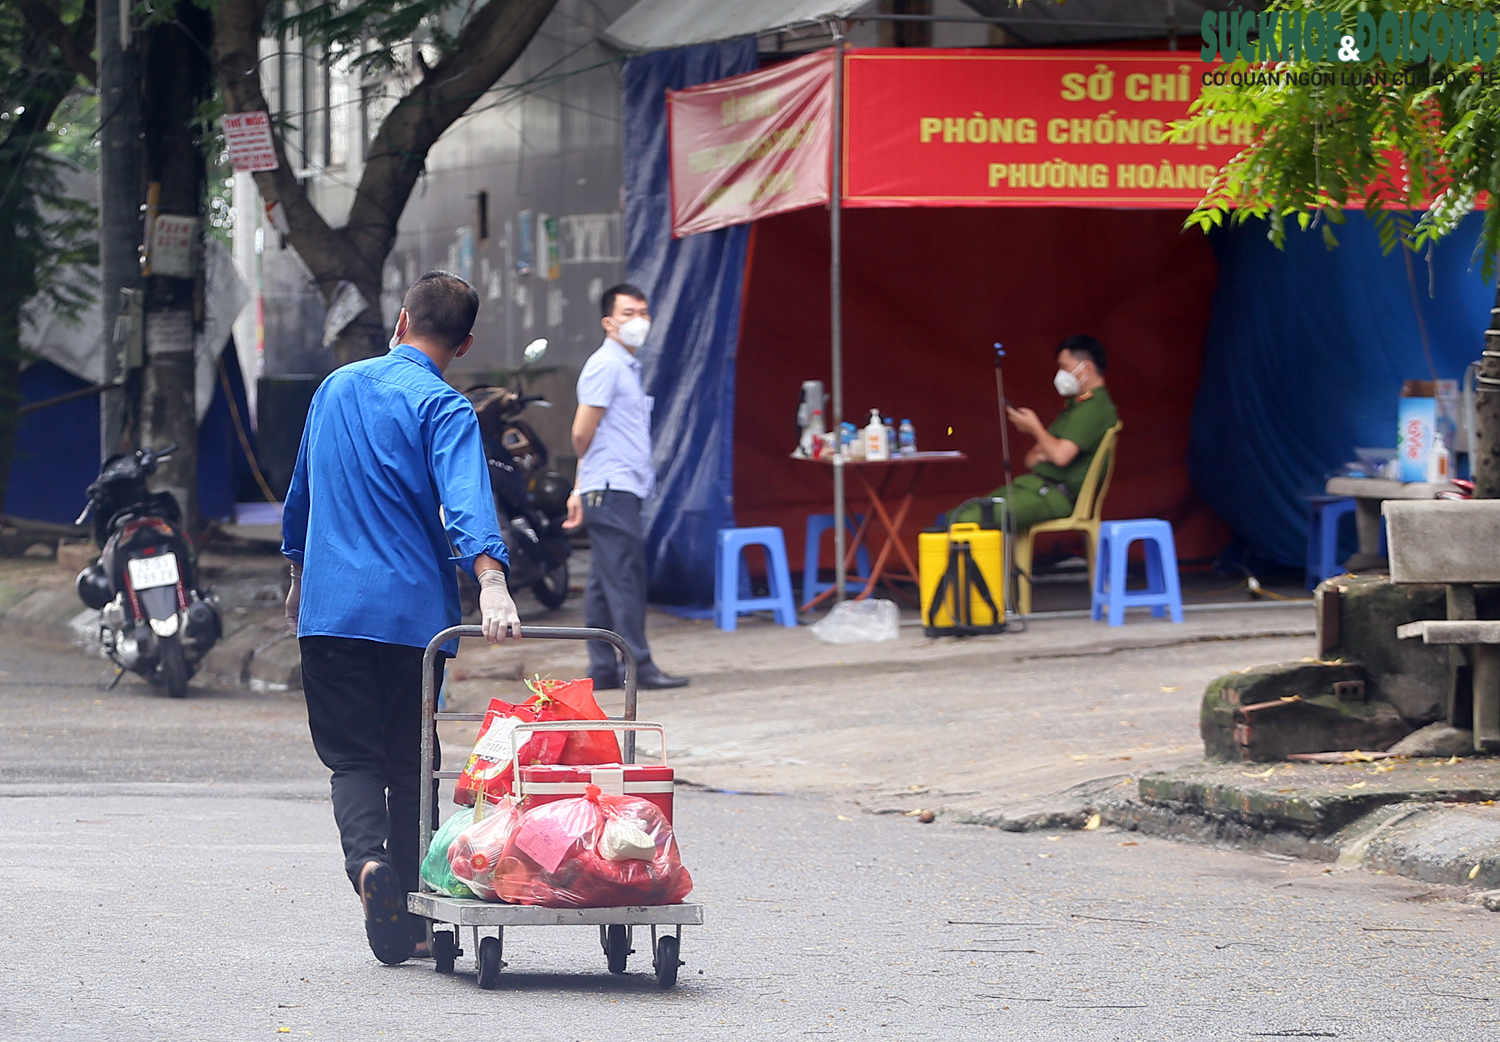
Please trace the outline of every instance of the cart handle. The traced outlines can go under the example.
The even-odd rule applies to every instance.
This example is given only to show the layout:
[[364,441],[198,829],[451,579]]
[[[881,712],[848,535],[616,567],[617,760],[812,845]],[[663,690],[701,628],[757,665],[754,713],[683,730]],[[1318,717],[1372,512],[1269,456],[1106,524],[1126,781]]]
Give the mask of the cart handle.
[[[659,735],[661,747],[662,766],[667,766],[667,748],[664,725],[654,722],[621,721],[609,720],[567,720],[517,724],[511,734],[512,754],[510,759],[512,772],[512,786],[515,794],[518,798],[523,796],[518,758],[520,748],[525,744],[521,739],[521,733],[569,731],[653,732]],[[631,755],[623,763],[634,764],[634,750],[632,742]]]
[[[458,625],[441,630],[429,642],[425,649],[422,666],[422,708],[420,797],[419,802],[419,851],[424,859],[431,840],[436,799],[435,785],[430,795],[426,788],[433,783],[432,770],[435,736],[434,728],[437,692],[435,687],[433,666],[441,646],[456,638],[483,636],[483,627],[476,625]],[[634,653],[620,634],[602,628],[522,626],[522,637],[536,639],[599,640],[610,644],[621,653],[624,664],[623,674],[624,714],[625,721],[634,721],[636,715],[638,662]],[[634,760],[634,731],[626,734],[623,757],[628,764]],[[566,722],[554,722],[549,729],[561,729],[558,725]]]

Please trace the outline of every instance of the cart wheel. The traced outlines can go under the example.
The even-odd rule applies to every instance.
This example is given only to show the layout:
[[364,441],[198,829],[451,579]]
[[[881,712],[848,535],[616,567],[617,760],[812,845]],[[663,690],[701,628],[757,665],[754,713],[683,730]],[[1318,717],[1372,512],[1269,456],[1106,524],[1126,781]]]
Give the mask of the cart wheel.
[[604,946],[609,972],[615,974],[625,974],[628,957],[631,953],[629,931],[625,925],[609,925],[607,929]]
[[679,957],[679,939],[675,936],[668,935],[658,938],[655,955],[655,971],[659,986],[664,989],[673,987],[677,981],[678,969],[681,964]]
[[498,937],[485,937],[480,940],[477,959],[478,967],[478,985],[481,989],[492,990],[499,986],[499,975],[504,964],[502,960],[502,943]]
[[444,931],[435,931],[432,936],[432,952],[435,963],[436,972],[444,974],[453,974],[457,952],[457,946],[453,932]]

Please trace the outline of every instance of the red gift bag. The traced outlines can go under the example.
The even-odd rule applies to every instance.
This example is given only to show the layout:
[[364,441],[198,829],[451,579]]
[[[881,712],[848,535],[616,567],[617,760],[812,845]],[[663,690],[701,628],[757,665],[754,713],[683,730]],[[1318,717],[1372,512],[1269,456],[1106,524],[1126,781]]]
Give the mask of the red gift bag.
[[[533,696],[518,706],[496,699],[492,700],[470,758],[455,786],[455,802],[471,807],[478,792],[483,791],[493,800],[512,794],[512,741],[515,724],[567,720],[604,720],[608,719],[593,697],[591,679],[568,681],[538,679],[525,681]],[[579,731],[575,732],[533,732],[522,742],[518,758],[521,765],[618,763],[622,756],[615,733],[608,731]]]
[[[552,705],[538,706],[535,699],[518,706],[494,698],[490,704],[471,755],[455,785],[455,803],[472,807],[478,793],[483,792],[494,802],[512,793],[512,764],[515,727],[521,723],[536,723],[560,719]],[[534,732],[524,736],[517,758],[523,766],[558,763],[563,752],[567,735],[560,732]]]
[[[538,696],[528,701],[528,705],[550,699],[557,719],[578,720],[606,720],[607,716],[599,706],[593,694],[593,682],[591,678],[573,681],[543,680],[527,683]],[[618,763],[621,758],[619,743],[614,732],[603,731],[566,732],[566,739],[560,759],[554,762],[566,764],[593,764]]]

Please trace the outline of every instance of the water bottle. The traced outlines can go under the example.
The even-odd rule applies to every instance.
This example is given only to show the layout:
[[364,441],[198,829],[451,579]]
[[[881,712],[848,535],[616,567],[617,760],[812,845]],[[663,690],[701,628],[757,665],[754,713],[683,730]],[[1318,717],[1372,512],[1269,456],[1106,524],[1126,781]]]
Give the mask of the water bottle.
[[917,452],[914,426],[909,419],[903,419],[900,424],[898,436],[899,442],[899,454],[903,456],[911,456]]
[[898,453],[898,444],[896,427],[892,418],[886,416],[883,421],[887,450],[887,458],[895,457]]

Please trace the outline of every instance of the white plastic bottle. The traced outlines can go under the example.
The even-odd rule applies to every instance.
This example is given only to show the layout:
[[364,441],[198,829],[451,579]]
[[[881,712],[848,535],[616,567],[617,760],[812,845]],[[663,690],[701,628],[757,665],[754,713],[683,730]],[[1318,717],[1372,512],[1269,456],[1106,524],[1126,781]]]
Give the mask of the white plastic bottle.
[[878,409],[872,409],[869,422],[864,431],[865,459],[869,461],[883,461],[889,459],[889,452],[886,429]]

